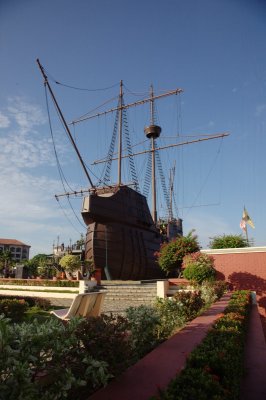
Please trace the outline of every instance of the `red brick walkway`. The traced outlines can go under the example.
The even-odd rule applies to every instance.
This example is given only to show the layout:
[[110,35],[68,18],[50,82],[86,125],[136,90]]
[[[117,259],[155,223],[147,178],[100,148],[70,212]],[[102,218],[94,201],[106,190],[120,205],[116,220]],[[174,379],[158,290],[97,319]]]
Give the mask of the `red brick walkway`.
[[221,300],[216,303],[206,312],[192,321],[183,329],[168,340],[163,343],[133,366],[127,370],[117,379],[111,382],[107,387],[100,390],[88,398],[92,400],[146,400],[157,393],[159,388],[166,388],[170,381],[185,365],[187,356],[203,339],[210,328],[226,307],[230,298],[230,294],[226,294]]

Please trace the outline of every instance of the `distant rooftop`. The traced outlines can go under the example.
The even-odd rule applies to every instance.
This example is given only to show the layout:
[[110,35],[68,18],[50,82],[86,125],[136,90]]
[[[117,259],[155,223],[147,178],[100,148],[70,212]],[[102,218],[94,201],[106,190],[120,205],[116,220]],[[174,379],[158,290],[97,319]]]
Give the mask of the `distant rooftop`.
[[21,246],[32,247],[22,242],[15,239],[8,239],[0,238],[0,244],[5,245],[17,245]]

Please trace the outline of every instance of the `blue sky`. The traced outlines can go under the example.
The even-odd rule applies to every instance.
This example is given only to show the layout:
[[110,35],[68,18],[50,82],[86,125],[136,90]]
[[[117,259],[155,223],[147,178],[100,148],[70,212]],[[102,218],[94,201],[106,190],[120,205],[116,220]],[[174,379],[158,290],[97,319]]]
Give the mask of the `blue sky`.
[[[183,220],[184,234],[195,228],[202,246],[206,247],[214,235],[242,233],[239,226],[244,204],[254,222],[255,230],[249,229],[249,235],[257,246],[266,245],[265,231],[266,219],[265,207],[266,133],[266,63],[265,41],[266,33],[266,6],[264,1],[252,0],[167,0],[163,1],[141,0],[94,0],[23,0],[1,1],[0,6],[0,164],[2,187],[0,198],[0,237],[19,239],[32,246],[31,255],[43,252],[50,253],[54,242],[74,242],[85,230],[64,199],[58,205],[53,196],[63,191],[56,164],[48,122],[43,81],[35,61],[38,57],[51,77],[58,81],[74,87],[93,89],[113,87],[103,91],[77,91],[51,83],[68,122],[118,95],[119,81],[123,79],[125,86],[125,103],[147,96],[151,82],[156,93],[168,89],[183,88],[182,96],[174,96],[156,103],[157,121],[162,127],[161,145],[205,134],[229,132],[230,136],[224,139],[192,145],[161,153],[161,159],[167,181],[170,169],[176,161],[175,189],[176,211]],[[76,126],[74,134],[87,164],[105,155],[112,131],[113,115]],[[61,166],[70,185],[76,189],[88,186],[69,143],[51,108],[54,137]],[[148,106],[142,110],[133,109],[127,114],[132,143],[137,144],[144,140],[143,128],[148,122]],[[139,157],[136,163],[139,177],[143,184],[145,160]],[[159,189],[158,202],[160,215],[166,214],[162,194]],[[82,200],[78,197],[70,203],[79,215]],[[101,172],[98,166],[93,172],[98,176]]]

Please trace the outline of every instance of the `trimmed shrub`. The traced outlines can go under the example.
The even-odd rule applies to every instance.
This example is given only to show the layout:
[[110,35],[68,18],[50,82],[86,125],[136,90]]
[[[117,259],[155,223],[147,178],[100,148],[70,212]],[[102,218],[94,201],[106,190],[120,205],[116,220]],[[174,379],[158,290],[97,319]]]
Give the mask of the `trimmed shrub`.
[[164,298],[166,299],[157,298],[155,305],[155,307],[160,319],[160,324],[158,328],[158,338],[165,339],[174,333],[175,330],[183,326],[187,321],[191,320],[197,316],[205,304],[200,291],[184,291],[180,290],[171,298]]
[[20,296],[4,295],[0,295],[0,301],[3,300],[11,300],[24,301],[29,305],[27,306],[32,307],[36,306],[44,310],[48,310],[52,307],[51,306],[50,300],[43,298],[36,297]]
[[201,291],[191,291],[193,292],[178,291],[174,296],[174,300],[178,303],[180,304],[180,314],[185,317],[185,321],[191,320],[196,317],[205,304],[205,303],[201,296]]
[[29,306],[27,302],[23,299],[17,300],[19,299],[1,299],[0,302],[0,316],[2,313],[5,317],[10,319],[14,322],[21,322]]
[[176,329],[184,325],[186,321],[184,314],[180,313],[181,306],[180,302],[176,301],[173,297],[171,298],[157,298],[155,305],[156,310],[160,320],[160,324],[158,327],[158,337],[162,339],[166,339],[173,334]]
[[0,285],[8,285],[29,286],[37,286],[58,287],[78,287],[79,285],[79,281],[59,280],[56,281],[44,279],[39,280],[33,279],[8,279],[4,278],[6,279],[0,279]]
[[206,254],[199,252],[195,252],[197,253],[190,254],[184,257],[183,264],[184,269],[183,272],[183,276],[188,280],[196,282],[200,284],[204,281],[209,280],[214,280],[216,273],[214,266],[214,258]]
[[227,283],[224,281],[205,281],[200,285],[198,285],[198,288],[201,292],[201,296],[204,301],[206,305],[209,305],[221,298],[226,291],[227,289]]
[[108,372],[115,376],[119,374],[132,363],[133,353],[129,333],[128,335],[129,324],[126,318],[119,316],[110,316],[102,314],[100,317],[92,317],[82,320],[78,326],[76,332],[77,339],[82,342],[86,351],[96,360],[103,361],[108,364]]
[[128,320],[129,324],[130,336],[133,348],[135,354],[137,359],[141,358],[155,347],[161,341],[158,337],[158,328],[160,325],[160,319],[154,307],[142,305],[138,307],[129,307],[126,311],[126,316]]

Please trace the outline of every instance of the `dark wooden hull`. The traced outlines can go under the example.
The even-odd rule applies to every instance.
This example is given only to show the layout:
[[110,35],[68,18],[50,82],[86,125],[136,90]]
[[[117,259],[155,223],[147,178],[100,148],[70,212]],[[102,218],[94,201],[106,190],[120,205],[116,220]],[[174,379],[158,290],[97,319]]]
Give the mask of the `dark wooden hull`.
[[82,213],[83,218],[88,227],[86,238],[85,255],[85,259],[89,260],[93,259],[96,267],[101,268],[103,279],[131,280],[150,279],[162,277],[162,273],[156,262],[154,254],[159,249],[161,242],[161,237],[158,230],[154,224],[145,197],[127,186],[121,186],[102,189],[89,195],[84,201]]

